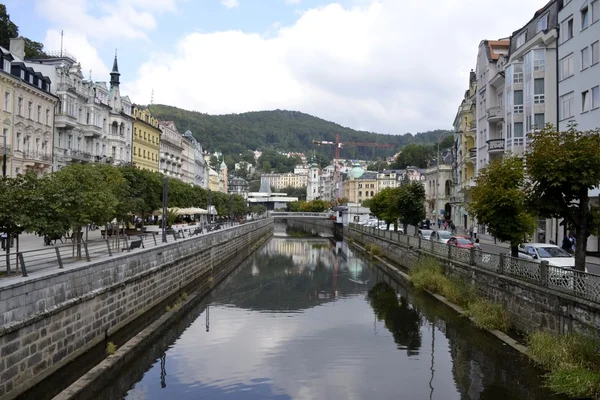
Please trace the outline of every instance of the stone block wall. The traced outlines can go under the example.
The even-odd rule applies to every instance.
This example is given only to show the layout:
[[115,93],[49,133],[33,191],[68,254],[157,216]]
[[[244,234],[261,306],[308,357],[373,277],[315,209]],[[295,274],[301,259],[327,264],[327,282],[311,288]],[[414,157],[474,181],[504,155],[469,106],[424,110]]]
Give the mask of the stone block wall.
[[228,261],[243,252],[248,252],[259,240],[272,235],[273,219],[254,222],[197,237],[152,248],[114,256],[105,260],[100,260],[42,277],[26,279],[1,291],[2,300],[0,336],[0,400],[11,399],[41,380],[167,298],[198,279],[221,275]]
[[420,257],[429,256],[437,258],[444,266],[448,275],[460,278],[474,284],[482,296],[502,305],[509,311],[517,328],[526,331],[545,329],[560,333],[576,331],[600,330],[600,304],[589,301],[564,293],[464,263],[435,255],[424,250],[411,247],[404,243],[378,237],[350,228],[344,228],[344,238],[353,240],[362,245],[375,244],[381,249],[381,254],[388,259],[407,269],[411,269],[416,263]]

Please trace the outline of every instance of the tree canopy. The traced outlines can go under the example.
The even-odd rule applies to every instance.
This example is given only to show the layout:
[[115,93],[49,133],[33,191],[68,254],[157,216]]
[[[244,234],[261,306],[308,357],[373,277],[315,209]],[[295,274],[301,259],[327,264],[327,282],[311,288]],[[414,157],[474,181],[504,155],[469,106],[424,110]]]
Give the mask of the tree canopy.
[[[314,146],[313,140],[335,141],[335,135],[340,134],[341,142],[368,142],[393,144],[398,146],[393,149],[347,147],[341,148],[341,157],[347,159],[373,159],[392,156],[402,147],[410,143],[435,144],[444,130],[430,131],[416,134],[395,132],[391,134],[381,134],[363,131],[357,131],[298,111],[280,110],[252,112],[223,115],[211,115],[166,105],[149,105],[153,115],[162,120],[173,120],[180,127],[191,130],[196,138],[203,146],[211,151],[219,150],[225,154],[238,155],[250,150],[278,149],[283,151],[302,152],[309,158],[308,150],[318,156],[324,156],[330,161],[333,157],[333,146]],[[226,164],[231,167],[227,159],[225,159]]]
[[487,226],[490,233],[496,238],[502,241],[509,242],[511,246],[511,255],[518,256],[518,245],[524,242],[527,236],[533,234],[536,224],[535,219],[528,210],[525,191],[525,177],[523,161],[520,157],[508,156],[491,162],[479,172],[476,182],[476,186],[471,189],[471,201],[468,205],[469,212],[476,217],[479,223]]
[[[402,148],[400,153],[390,167],[396,169],[404,169],[412,166],[420,168],[426,168],[432,160],[437,159],[437,152],[438,148],[437,142],[432,144],[413,143],[409,144]],[[443,150],[447,150],[453,147],[454,139],[452,135],[447,135],[439,144],[440,153]],[[445,133],[447,132],[442,132],[438,137]]]
[[600,131],[578,131],[574,125],[562,132],[548,126],[533,137],[526,158],[527,169],[531,182],[528,191],[529,204],[541,216],[549,218],[563,218],[568,228],[574,230],[576,240],[575,263],[577,269],[584,270],[588,235],[598,234],[599,222],[598,207],[590,205],[589,190],[600,186]]
[[397,210],[400,220],[404,225],[404,232],[407,232],[406,225],[418,226],[421,221],[425,219],[426,214],[425,205],[425,190],[424,185],[420,182],[411,182],[397,188],[397,193],[394,199],[393,208]]

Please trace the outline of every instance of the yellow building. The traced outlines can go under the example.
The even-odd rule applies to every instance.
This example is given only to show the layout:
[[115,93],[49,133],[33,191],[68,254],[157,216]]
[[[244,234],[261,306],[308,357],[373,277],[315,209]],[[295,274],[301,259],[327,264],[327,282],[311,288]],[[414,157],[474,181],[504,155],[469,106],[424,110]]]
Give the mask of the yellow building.
[[219,173],[212,168],[209,168],[209,176],[208,189],[214,192],[220,191],[220,180]]
[[366,200],[372,199],[378,192],[378,187],[377,172],[369,171],[364,171],[359,164],[354,164],[353,168],[348,172],[347,177],[342,184],[343,192],[343,197],[347,198],[350,203],[361,203]]
[[476,113],[476,103],[475,99],[477,90],[477,85],[475,73],[472,70],[470,74],[469,86],[459,107],[454,121],[455,141],[457,144],[457,160],[454,173],[454,179],[457,183],[451,201],[453,209],[452,213],[456,226],[467,229],[474,224],[468,214],[467,205],[470,200],[469,189],[475,185],[477,155],[476,136],[477,132]]
[[135,106],[133,112],[134,121],[133,126],[133,152],[132,161],[134,166],[140,169],[144,169],[159,172],[159,159],[161,131],[159,127],[159,122],[157,118],[153,117],[148,109]]

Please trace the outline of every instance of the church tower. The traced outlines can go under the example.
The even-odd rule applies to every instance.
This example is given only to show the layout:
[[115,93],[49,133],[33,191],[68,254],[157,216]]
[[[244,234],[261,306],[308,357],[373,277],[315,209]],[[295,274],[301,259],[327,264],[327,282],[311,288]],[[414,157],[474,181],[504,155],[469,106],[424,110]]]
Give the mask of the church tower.
[[120,74],[118,68],[117,55],[115,51],[115,56],[111,73],[110,74],[111,77],[110,82],[110,95],[109,93],[112,108],[114,112],[120,113],[122,110],[122,106],[119,86],[120,84]]
[[320,175],[318,165],[313,161],[310,167],[307,185],[307,191],[306,200],[311,201],[320,197],[319,189]]

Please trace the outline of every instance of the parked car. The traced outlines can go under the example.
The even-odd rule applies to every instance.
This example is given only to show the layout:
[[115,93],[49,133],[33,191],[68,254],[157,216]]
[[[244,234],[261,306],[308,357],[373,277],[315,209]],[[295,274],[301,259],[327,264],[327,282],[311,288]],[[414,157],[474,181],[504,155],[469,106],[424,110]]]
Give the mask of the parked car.
[[432,235],[434,231],[429,229],[419,229],[418,232],[419,237],[421,237],[421,239],[430,240],[431,236]]
[[430,236],[430,240],[431,240],[442,243],[447,244],[448,240],[453,236],[451,232],[442,230],[437,230],[439,231],[434,231],[432,235]]
[[548,262],[551,267],[572,268],[575,266],[575,260],[573,256],[557,245],[542,243],[525,243],[519,246],[519,258],[533,260],[540,262],[544,260]]
[[469,249],[475,247],[475,243],[468,237],[464,236],[453,236],[448,240],[447,244],[455,246],[461,248]]

